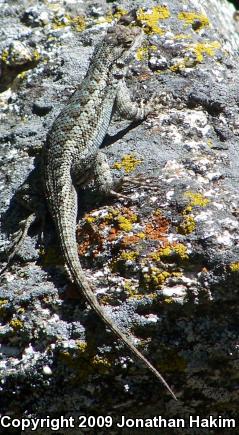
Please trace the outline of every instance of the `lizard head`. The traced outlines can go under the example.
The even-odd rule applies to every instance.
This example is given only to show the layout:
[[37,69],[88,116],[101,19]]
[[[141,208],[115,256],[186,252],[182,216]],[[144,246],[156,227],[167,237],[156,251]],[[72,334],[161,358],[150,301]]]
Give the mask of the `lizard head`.
[[115,62],[119,61],[123,63],[129,59],[135,51],[141,44],[144,38],[144,33],[140,28],[136,27],[127,27],[123,25],[118,24],[113,27],[109,28],[106,35],[104,39],[104,43],[111,49],[112,61]]

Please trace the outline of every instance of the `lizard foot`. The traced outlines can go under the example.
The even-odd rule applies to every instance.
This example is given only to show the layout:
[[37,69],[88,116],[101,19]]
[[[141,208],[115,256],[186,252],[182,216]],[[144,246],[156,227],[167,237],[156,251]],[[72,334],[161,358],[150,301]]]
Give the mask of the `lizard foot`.
[[136,186],[146,189],[144,190],[156,191],[158,188],[159,182],[158,184],[158,179],[155,177],[145,177],[144,175],[140,175],[135,177],[126,176],[122,179],[121,184],[122,189],[128,189],[134,187],[132,186]]
[[0,270],[0,275],[4,272],[5,272],[9,265],[11,261],[19,250],[26,236],[29,229],[29,228],[35,219],[35,213],[33,213],[19,223],[19,229],[17,232],[13,234],[13,240],[11,245],[9,249],[8,250],[9,253],[6,265]]

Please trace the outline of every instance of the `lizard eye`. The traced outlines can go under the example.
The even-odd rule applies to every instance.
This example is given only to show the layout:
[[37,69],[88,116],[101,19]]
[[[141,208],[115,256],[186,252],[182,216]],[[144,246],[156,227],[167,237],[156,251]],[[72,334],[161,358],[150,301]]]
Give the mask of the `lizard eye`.
[[127,47],[130,47],[132,45],[132,41],[125,41],[125,45],[124,43],[125,47],[129,48]]

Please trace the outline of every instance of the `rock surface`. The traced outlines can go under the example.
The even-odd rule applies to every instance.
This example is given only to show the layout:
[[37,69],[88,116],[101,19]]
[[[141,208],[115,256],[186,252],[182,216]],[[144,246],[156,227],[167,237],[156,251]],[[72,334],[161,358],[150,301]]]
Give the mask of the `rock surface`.
[[[144,176],[142,183],[128,188],[129,201],[102,200],[87,189],[80,193],[80,218],[77,234],[81,259],[87,276],[94,286],[101,303],[118,324],[135,339],[136,344],[163,374],[177,395],[178,401],[174,401],[142,365],[134,362],[123,347],[104,327],[85,304],[65,274],[52,223],[47,218],[43,243],[39,241],[41,222],[32,226],[24,243],[9,269],[1,278],[0,290],[1,350],[1,413],[15,418],[74,417],[76,421],[70,433],[80,433],[76,423],[79,415],[112,416],[114,423],[110,430],[112,434],[130,433],[139,429],[131,427],[119,428],[115,423],[124,415],[131,418],[152,418],[159,415],[168,419],[185,418],[185,428],[164,428],[162,433],[200,434],[202,429],[188,426],[189,416],[237,418],[238,410],[238,377],[239,201],[238,184],[239,164],[238,141],[239,126],[238,43],[237,22],[233,20],[234,7],[225,1],[212,0],[200,7],[192,0],[183,6],[181,1],[173,0],[156,6],[155,2],[127,1],[111,4],[105,1],[77,3],[66,2],[35,4],[25,1],[21,5],[2,1],[0,21],[0,42],[1,60],[0,93],[1,219],[0,259],[4,265],[11,233],[17,230],[19,223],[27,214],[22,204],[17,201],[19,188],[28,177],[31,184],[34,200],[45,202],[40,191],[41,179],[35,177],[38,156],[49,127],[85,74],[95,45],[103,36],[105,29],[133,7],[137,10],[136,24],[144,29],[147,38],[130,68],[127,81],[136,100],[158,96],[154,111],[143,124],[130,126],[116,116],[113,120],[105,148],[116,177],[124,174]],[[45,425],[43,429],[38,428],[35,433],[51,434],[57,431]],[[107,427],[97,427],[97,434],[107,433]],[[220,433],[228,433],[228,427],[221,426]],[[161,426],[148,430],[156,435]],[[68,433],[64,425],[57,433]],[[209,433],[218,433],[213,425]],[[22,433],[33,433],[29,427]],[[92,433],[92,429],[80,429]]]

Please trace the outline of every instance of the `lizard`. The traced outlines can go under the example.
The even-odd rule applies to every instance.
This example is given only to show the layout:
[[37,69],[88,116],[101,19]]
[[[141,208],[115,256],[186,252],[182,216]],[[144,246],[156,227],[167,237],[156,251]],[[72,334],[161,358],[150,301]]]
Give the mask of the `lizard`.
[[147,114],[147,109],[132,101],[125,80],[127,69],[127,62],[135,51],[141,44],[143,39],[143,31],[136,27],[126,27],[121,24],[117,24],[109,28],[104,38],[96,47],[87,74],[80,86],[73,94],[54,122],[47,136],[44,160],[44,171],[46,198],[54,223],[65,262],[70,274],[78,288],[94,311],[111,331],[123,342],[133,355],[142,361],[147,367],[164,385],[176,400],[176,396],[164,378],[136,347],[132,342],[106,314],[99,303],[91,286],[84,273],[78,256],[75,227],[76,228],[78,207],[77,190],[78,186],[82,186],[93,178],[98,191],[107,195],[119,195],[114,189],[114,183],[106,155],[99,149],[107,132],[112,116],[116,109],[125,119],[138,120],[143,120]]
[[[56,119],[47,135],[46,142],[43,152],[43,179],[45,195],[48,207],[53,219],[66,266],[79,291],[83,294],[90,306],[105,324],[126,347],[162,382],[175,400],[176,396],[164,378],[132,342],[106,314],[97,299],[92,287],[86,277],[80,262],[77,249],[76,230],[78,205],[77,190],[79,186],[84,186],[89,180],[93,179],[97,190],[105,195],[121,196],[115,189],[115,185],[106,155],[99,149],[106,135],[112,117],[116,110],[126,119],[140,121],[146,117],[150,110],[132,101],[125,80],[129,60],[143,41],[143,31],[137,27],[127,27],[121,24],[116,24],[109,28],[104,38],[96,47],[85,78],[73,94]],[[21,233],[20,242],[33,220],[32,214],[26,223],[26,227]],[[18,241],[10,258],[12,258],[19,246]]]

